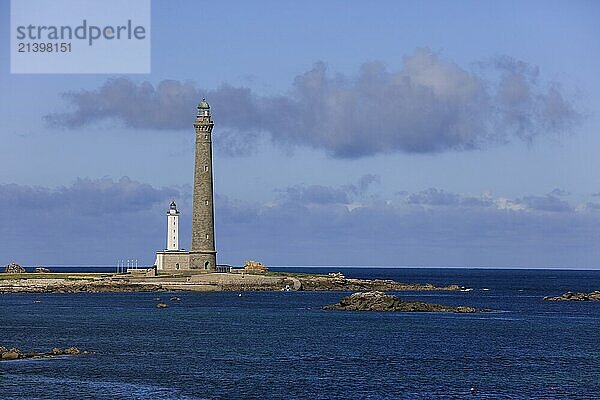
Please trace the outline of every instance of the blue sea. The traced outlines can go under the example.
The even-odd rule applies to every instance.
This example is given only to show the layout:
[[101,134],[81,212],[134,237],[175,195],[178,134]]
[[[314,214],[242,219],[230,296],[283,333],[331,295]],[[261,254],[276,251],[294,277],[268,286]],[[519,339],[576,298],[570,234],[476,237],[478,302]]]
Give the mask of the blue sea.
[[[389,268],[286,268],[280,270],[304,272],[344,272],[348,277],[393,279],[406,282],[463,285],[474,289],[466,292],[400,292],[402,298],[454,305],[467,305],[496,310],[490,313],[466,314],[436,313],[371,313],[322,311],[321,306],[336,302],[347,293],[331,292],[175,293],[182,301],[170,301],[171,293],[51,294],[0,294],[0,345],[38,351],[71,346],[96,352],[92,355],[0,363],[0,399],[436,399],[600,399],[600,302],[546,302],[543,297],[568,291],[600,290],[600,271]],[[171,305],[166,309],[156,309],[157,297]]]

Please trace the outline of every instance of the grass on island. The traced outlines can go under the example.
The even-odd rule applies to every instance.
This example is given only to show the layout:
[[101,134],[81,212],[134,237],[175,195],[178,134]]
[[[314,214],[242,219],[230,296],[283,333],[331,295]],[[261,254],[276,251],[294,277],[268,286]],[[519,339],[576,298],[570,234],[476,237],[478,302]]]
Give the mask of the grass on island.
[[328,277],[328,274],[309,273],[301,272],[294,272],[274,271],[269,271],[265,272],[256,272],[253,274],[271,276],[294,277],[304,278],[311,277]]
[[113,275],[106,273],[70,273],[66,272],[64,273],[20,273],[14,274],[4,273],[0,273],[0,280],[11,280],[34,279],[55,279],[78,280],[82,280],[107,277]]
[[[237,271],[235,272],[230,272],[230,274],[236,275],[254,275],[261,276],[284,277],[296,277],[300,278],[319,277],[328,277],[328,274],[320,274],[310,273],[296,272],[274,271],[268,271],[264,272],[258,271]],[[153,278],[185,278],[190,277],[196,275],[203,275],[203,272],[199,272],[195,274],[185,273],[186,272],[169,273],[161,272],[158,276]]]

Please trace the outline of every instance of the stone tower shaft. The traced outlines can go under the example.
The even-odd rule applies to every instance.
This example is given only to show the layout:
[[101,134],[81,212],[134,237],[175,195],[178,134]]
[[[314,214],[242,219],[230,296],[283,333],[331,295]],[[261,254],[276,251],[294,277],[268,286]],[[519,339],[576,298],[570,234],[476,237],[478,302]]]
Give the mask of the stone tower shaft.
[[214,124],[210,115],[210,107],[204,98],[198,106],[198,114],[195,120],[194,125],[196,135],[195,150],[194,188],[192,222],[192,236],[190,252],[190,268],[199,270],[210,271],[216,269],[216,256],[214,232],[213,178],[212,169],[212,142],[211,135]]

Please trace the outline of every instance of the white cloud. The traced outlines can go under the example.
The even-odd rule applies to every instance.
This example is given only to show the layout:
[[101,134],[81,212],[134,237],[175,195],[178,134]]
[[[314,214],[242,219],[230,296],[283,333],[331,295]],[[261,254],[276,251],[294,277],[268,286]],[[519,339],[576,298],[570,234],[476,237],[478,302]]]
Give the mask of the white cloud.
[[215,135],[216,144],[232,155],[247,155],[258,136],[265,136],[275,143],[287,148],[301,146],[321,149],[336,158],[354,158],[392,152],[429,153],[478,149],[516,139],[528,142],[538,135],[562,133],[578,125],[582,118],[573,105],[563,94],[559,84],[540,82],[538,68],[506,56],[486,66],[497,77],[488,78],[459,66],[426,49],[418,49],[411,55],[404,57],[402,69],[392,72],[377,62],[365,63],[356,76],[330,75],[324,62],[296,77],[288,93],[280,96],[261,96],[247,88],[225,85],[213,90],[200,89],[188,82],[164,80],[155,87],[147,82],[138,84],[126,78],[111,79],[96,90],[64,93],[65,100],[74,107],[73,111],[52,114],[44,117],[50,125],[74,129],[103,119],[116,119],[126,126],[146,132],[150,129],[189,129],[194,113],[194,105],[204,96],[209,99],[223,136]]

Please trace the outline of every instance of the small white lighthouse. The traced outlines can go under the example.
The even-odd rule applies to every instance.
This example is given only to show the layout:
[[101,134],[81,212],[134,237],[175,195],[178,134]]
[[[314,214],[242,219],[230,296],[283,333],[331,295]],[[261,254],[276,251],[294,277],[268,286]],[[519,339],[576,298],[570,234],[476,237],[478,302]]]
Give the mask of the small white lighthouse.
[[179,249],[179,212],[174,201],[170,205],[167,214],[168,223],[167,238],[167,246],[165,250],[157,252],[155,264],[157,271],[167,270],[172,271],[183,269],[189,269],[189,252]]
[[178,220],[179,216],[179,212],[176,205],[174,201],[170,204],[169,209],[167,213],[168,219],[167,246],[166,251],[179,250],[179,243],[178,239],[179,227]]

